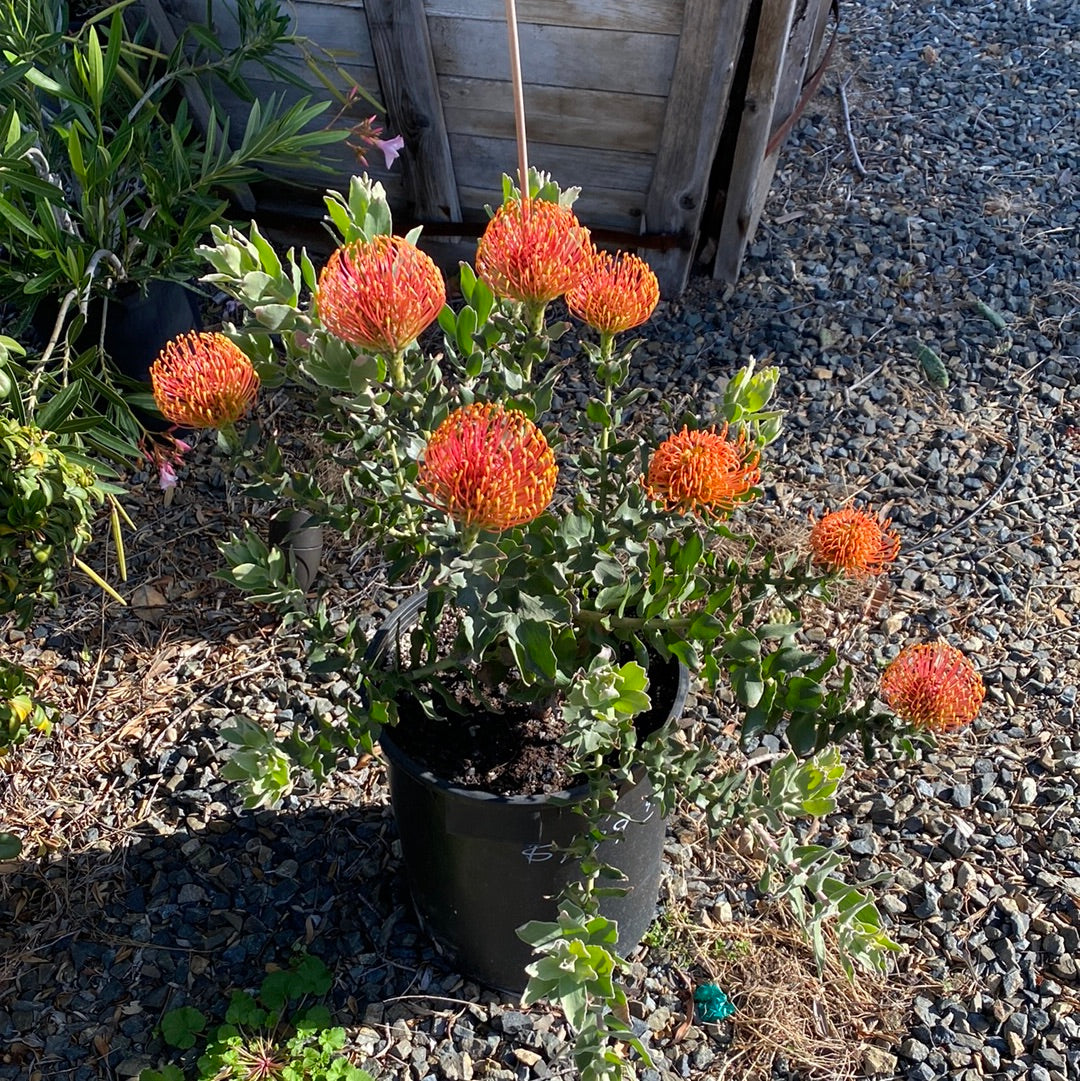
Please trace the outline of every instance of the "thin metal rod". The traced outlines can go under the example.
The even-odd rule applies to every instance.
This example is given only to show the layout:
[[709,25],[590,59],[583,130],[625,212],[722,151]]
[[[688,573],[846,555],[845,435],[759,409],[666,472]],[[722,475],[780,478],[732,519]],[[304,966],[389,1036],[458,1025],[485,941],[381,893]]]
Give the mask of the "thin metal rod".
[[523,199],[527,199],[529,195],[528,182],[528,165],[523,88],[520,59],[520,50],[515,0],[505,0],[506,14],[508,29],[511,72],[514,100],[515,124],[518,149],[519,184]]

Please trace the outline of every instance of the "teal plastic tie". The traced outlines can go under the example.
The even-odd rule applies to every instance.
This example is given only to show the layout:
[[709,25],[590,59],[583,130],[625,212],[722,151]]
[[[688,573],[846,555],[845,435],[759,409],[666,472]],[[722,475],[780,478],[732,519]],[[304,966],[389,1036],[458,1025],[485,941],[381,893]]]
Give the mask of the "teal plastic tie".
[[702,1022],[715,1022],[724,1020],[736,1013],[736,1008],[723,991],[714,984],[708,983],[699,986],[694,992],[693,996],[699,1017]]

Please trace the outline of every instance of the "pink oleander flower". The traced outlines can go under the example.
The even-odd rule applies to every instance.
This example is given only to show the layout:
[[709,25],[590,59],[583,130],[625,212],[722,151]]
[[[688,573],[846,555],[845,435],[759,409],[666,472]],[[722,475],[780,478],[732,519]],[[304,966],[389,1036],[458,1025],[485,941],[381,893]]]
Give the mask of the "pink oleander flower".
[[900,718],[915,727],[938,732],[945,732],[969,724],[977,715],[985,695],[983,681],[969,660],[956,647],[940,642],[908,646],[886,667],[881,679],[881,697]]
[[353,151],[359,164],[367,166],[367,150],[373,146],[383,153],[386,170],[390,169],[404,147],[404,139],[400,134],[389,139],[382,139],[383,127],[377,123],[374,114],[353,125],[350,131],[352,137],[359,140],[359,143],[346,142]]
[[588,325],[604,334],[615,334],[642,324],[650,318],[659,300],[659,288],[656,276],[648,264],[634,254],[621,251],[616,257],[606,252],[595,251],[583,277],[566,293],[566,303],[572,313]]
[[401,236],[377,235],[369,241],[358,240],[335,250],[319,276],[316,299],[319,317],[326,328],[340,338],[360,348],[386,356],[398,355],[434,321],[445,302],[445,286],[439,269],[430,257]]
[[443,510],[459,524],[497,532],[528,523],[538,517],[552,500],[557,474],[554,455],[540,429],[519,410],[508,409],[497,403],[476,403],[454,411],[433,433],[424,451],[417,482],[431,504]]
[[881,521],[879,517],[852,507],[828,513],[814,523],[809,540],[814,562],[856,578],[862,578],[879,575],[896,559],[899,549],[899,540],[895,532],[890,531],[891,520]]
[[760,479],[759,451],[747,446],[744,431],[736,439],[728,439],[728,427],[725,423],[722,429],[689,430],[685,427],[664,441],[652,455],[644,482],[649,497],[664,504],[667,509],[696,514],[708,513],[727,516],[738,503],[753,497],[752,491]]
[[257,394],[260,381],[250,360],[236,344],[221,333],[190,332],[168,343],[151,366],[150,376],[154,398],[160,413],[172,423],[185,428],[228,428],[247,412]]

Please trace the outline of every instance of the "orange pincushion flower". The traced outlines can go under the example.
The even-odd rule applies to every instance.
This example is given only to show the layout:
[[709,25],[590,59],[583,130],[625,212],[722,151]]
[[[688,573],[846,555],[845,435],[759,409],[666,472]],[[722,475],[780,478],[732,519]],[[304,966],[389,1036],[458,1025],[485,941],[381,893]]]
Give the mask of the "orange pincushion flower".
[[462,525],[500,531],[532,521],[542,513],[553,497],[557,471],[554,455],[540,429],[519,410],[507,409],[497,403],[476,403],[454,411],[432,435],[425,449],[417,482],[432,504],[441,508]]
[[583,278],[566,294],[566,302],[572,313],[588,325],[603,333],[614,334],[642,324],[650,318],[659,300],[659,288],[656,276],[648,264],[634,254],[623,252],[614,257],[610,253],[596,251]]
[[168,342],[151,366],[150,376],[154,398],[160,412],[170,422],[188,428],[220,428],[230,426],[245,413],[256,396],[260,381],[250,360],[236,344],[220,333],[190,332]]
[[881,678],[881,696],[893,711],[903,720],[916,727],[941,732],[960,727],[971,722],[978,712],[985,694],[983,682],[971,663],[959,650],[944,642],[908,646],[888,665]]
[[332,334],[360,348],[387,356],[398,354],[434,321],[445,303],[445,285],[441,274],[433,260],[403,237],[378,234],[369,241],[357,240],[336,250],[323,268],[318,281],[317,303],[320,320]]
[[669,510],[678,509],[699,514],[704,511],[727,515],[739,501],[746,499],[760,478],[759,453],[755,448],[746,446],[744,431],[735,439],[727,439],[728,427],[726,423],[722,429],[689,430],[685,427],[660,445],[652,456],[645,481],[648,497],[663,503]]
[[895,532],[890,531],[891,520],[881,521],[878,517],[851,507],[828,513],[814,523],[809,540],[814,562],[857,578],[880,575],[896,558],[899,550],[899,540]]
[[475,263],[477,274],[497,296],[535,305],[542,305],[562,295],[578,283],[591,256],[592,246],[588,230],[580,225],[572,210],[549,201],[512,199],[502,205],[488,224],[478,244]]

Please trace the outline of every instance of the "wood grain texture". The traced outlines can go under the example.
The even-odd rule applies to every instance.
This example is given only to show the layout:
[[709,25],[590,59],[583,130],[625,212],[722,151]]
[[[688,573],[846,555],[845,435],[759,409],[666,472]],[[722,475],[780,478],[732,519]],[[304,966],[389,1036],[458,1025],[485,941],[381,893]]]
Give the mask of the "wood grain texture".
[[413,212],[420,219],[460,221],[461,215],[456,176],[447,133],[426,16],[422,0],[366,0],[365,10],[390,127],[405,138],[405,148],[402,155],[406,174],[411,191]]
[[[530,141],[654,154],[658,144],[666,105],[665,98],[529,84],[525,88],[525,101]],[[443,76],[440,85],[447,128],[452,133],[514,138],[510,81]]]
[[[591,187],[583,191],[574,205],[575,212],[583,224],[592,228],[610,228],[637,234],[640,230],[643,199],[638,193],[601,187]],[[459,190],[463,207],[464,221],[487,221],[483,208],[486,204],[495,207],[501,202],[501,173],[494,186],[489,184],[482,187],[461,186]]]
[[766,147],[773,128],[775,107],[779,86],[779,79],[791,33],[792,22],[798,0],[763,0],[740,127],[726,199],[713,272],[714,278],[733,284],[737,279],[751,230],[756,223],[755,210],[762,208],[773,170],[764,168]]
[[[683,0],[517,0],[517,15],[519,23],[533,23],[542,25],[678,35],[683,25]],[[499,22],[505,19],[505,0],[426,0],[425,6],[429,16],[464,19],[474,19]]]
[[[375,62],[362,3],[333,3],[326,0],[294,0],[286,6],[293,17],[292,31],[297,35],[311,39],[314,54],[324,49],[341,63],[374,68]],[[205,23],[206,0],[156,0],[168,14],[174,28],[181,28],[189,23]],[[234,48],[239,39],[238,25],[229,4],[218,0],[214,5],[215,31],[225,48]],[[294,52],[296,64],[302,66],[299,52]],[[322,89],[313,85],[315,91]]]
[[[584,148],[530,142],[530,161],[536,168],[550,173],[562,187],[579,186],[585,191],[602,188],[631,192],[643,200],[653,168],[653,156],[615,151],[597,151]],[[499,139],[483,136],[453,134],[450,138],[460,186],[501,191],[501,177],[503,173],[515,175],[517,164],[516,147],[512,139]]]
[[646,231],[679,234],[688,239],[688,248],[647,254],[665,295],[678,295],[686,285],[692,257],[692,239],[696,237],[706,198],[710,172],[717,150],[735,66],[740,50],[750,0],[686,0],[683,26],[654,173],[646,201],[644,227]]
[[[770,140],[791,115],[798,104],[804,82],[817,62],[820,42],[817,32],[822,11],[829,12],[832,0],[798,0],[795,7],[789,41],[778,80],[777,92],[770,129]],[[748,214],[748,227],[738,267],[728,264],[724,271],[728,276],[739,273],[746,248],[752,242],[763,213],[783,148],[782,142],[774,151],[763,158],[755,184],[753,198]]]
[[[523,73],[526,84],[573,87],[666,97],[671,82],[679,39],[670,35],[635,33],[522,23],[519,27]],[[475,78],[510,78],[506,21],[488,21],[430,16],[428,20],[436,68],[441,78],[448,75]]]

